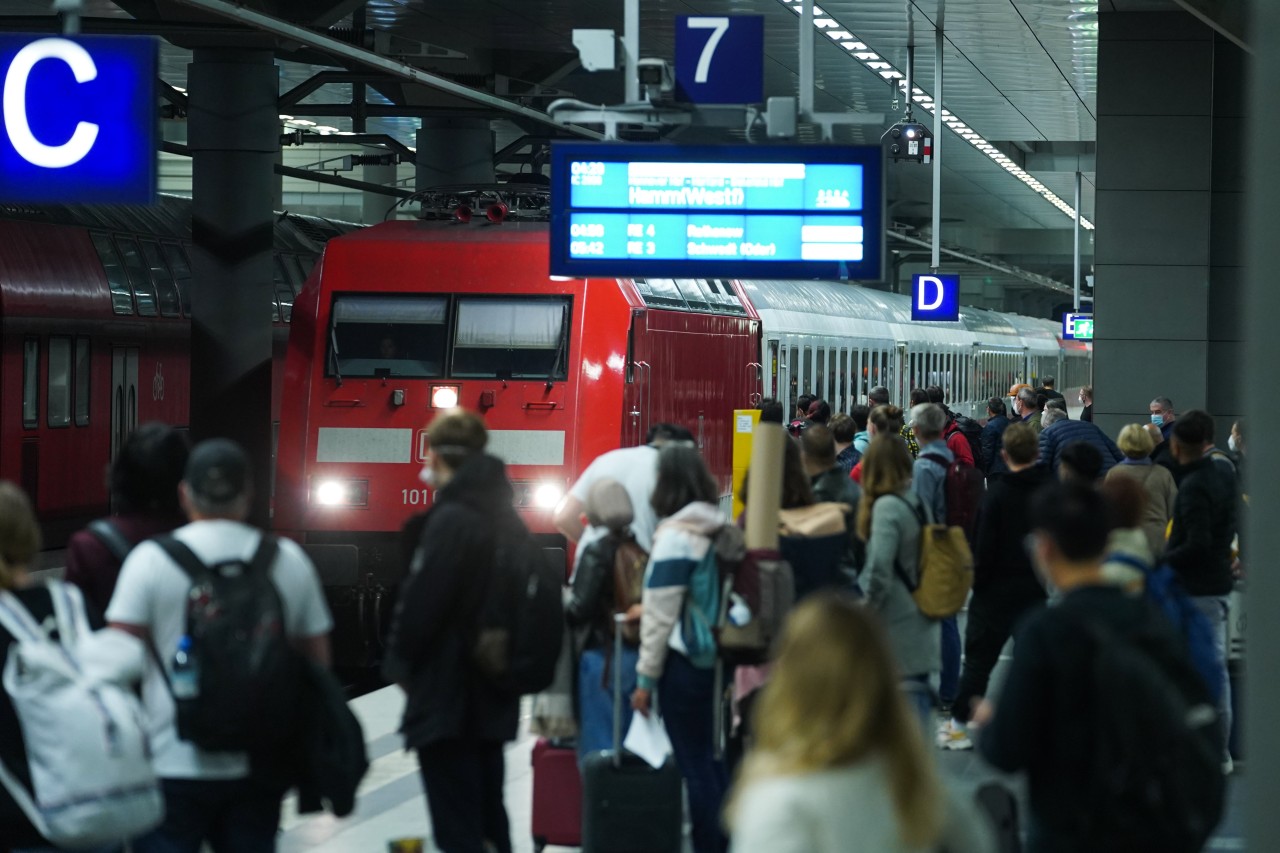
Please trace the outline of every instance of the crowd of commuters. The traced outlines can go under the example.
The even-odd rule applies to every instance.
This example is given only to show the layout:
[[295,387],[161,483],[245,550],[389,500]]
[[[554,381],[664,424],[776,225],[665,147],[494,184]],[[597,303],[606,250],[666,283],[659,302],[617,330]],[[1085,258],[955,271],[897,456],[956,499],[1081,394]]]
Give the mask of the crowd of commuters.
[[[564,597],[580,758],[612,747],[614,714],[660,714],[686,788],[694,851],[992,851],[992,831],[975,804],[941,782],[928,747],[978,749],[995,767],[1028,772],[1031,800],[1028,830],[1031,851],[1110,849],[1122,838],[1091,789],[1100,710],[1115,708],[1095,695],[1101,637],[1141,652],[1116,659],[1150,673],[1189,657],[1184,640],[1141,596],[1148,571],[1168,565],[1210,627],[1225,685],[1226,597],[1240,571],[1245,424],[1233,424],[1228,452],[1216,448],[1214,420],[1201,410],[1176,413],[1167,397],[1152,400],[1149,424],[1126,425],[1114,441],[1087,418],[1070,418],[1052,377],[988,400],[981,422],[950,410],[941,388],[912,389],[907,417],[882,387],[846,413],[803,395],[789,421],[776,401],[763,401],[760,420],[784,426],[779,550],[793,571],[795,604],[770,664],[725,673],[705,612],[716,612],[719,590],[700,579],[742,521],[724,516],[719,487],[685,427],[655,424],[643,445],[606,452],[587,467],[553,514],[556,525],[576,547],[576,567]],[[150,425],[131,436],[108,475],[116,513],[73,537],[67,579],[83,589],[88,620],[141,639],[151,651],[139,686],[166,808],[163,823],[130,842],[134,851],[272,851],[288,776],[258,773],[257,755],[194,742],[179,693],[194,575],[175,557],[174,540],[200,563],[266,571],[277,594],[279,631],[299,657],[325,667],[331,621],[314,569],[300,548],[245,524],[254,481],[245,452],[223,439],[188,449],[181,433]],[[480,415],[452,409],[431,421],[421,477],[435,492],[431,510],[406,532],[412,557],[387,640],[383,674],[406,691],[403,738],[417,756],[436,845],[446,853],[512,850],[503,794],[505,744],[517,733],[519,698],[476,665],[477,621],[523,530],[503,463],[486,452],[489,436]],[[927,527],[960,524],[973,554],[973,583],[963,638],[955,619],[927,616],[917,600]],[[0,482],[0,584],[39,620],[54,609],[46,588],[27,584],[25,569],[39,548],[38,528],[22,491]],[[10,798],[0,792],[0,811],[13,849],[51,849]],[[8,767],[25,764],[16,720],[0,695],[0,751]],[[1008,640],[1015,640],[1011,672],[998,696],[990,691],[993,670]],[[1214,749],[1222,750],[1230,720],[1229,689],[1217,696]],[[635,589],[618,555],[636,555]],[[720,747],[726,731],[742,745],[727,756]],[[1092,390],[1076,398],[1091,415]],[[625,707],[614,706],[616,675]]]

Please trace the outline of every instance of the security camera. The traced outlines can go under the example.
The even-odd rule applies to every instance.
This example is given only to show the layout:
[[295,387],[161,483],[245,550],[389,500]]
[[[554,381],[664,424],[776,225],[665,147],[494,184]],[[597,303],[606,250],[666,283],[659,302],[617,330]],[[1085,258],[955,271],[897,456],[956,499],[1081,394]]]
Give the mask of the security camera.
[[641,58],[637,64],[637,75],[640,84],[643,88],[646,99],[652,102],[663,100],[674,92],[675,84],[674,77],[671,67],[665,60],[658,58]]

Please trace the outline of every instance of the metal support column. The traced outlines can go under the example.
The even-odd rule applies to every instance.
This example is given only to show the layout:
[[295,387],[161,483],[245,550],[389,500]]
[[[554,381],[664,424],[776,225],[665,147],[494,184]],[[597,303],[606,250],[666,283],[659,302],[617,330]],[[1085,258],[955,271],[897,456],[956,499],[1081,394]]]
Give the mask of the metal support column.
[[1267,439],[1267,427],[1280,419],[1280,397],[1259,390],[1273,387],[1275,365],[1280,363],[1280,335],[1275,334],[1275,318],[1280,315],[1280,290],[1275,283],[1275,273],[1280,267],[1280,242],[1274,238],[1274,223],[1280,219],[1280,198],[1274,188],[1280,185],[1280,159],[1274,155],[1273,144],[1280,125],[1280,3],[1254,3],[1250,79],[1250,102],[1245,164],[1246,292],[1243,310],[1247,344],[1240,350],[1239,398],[1246,401],[1246,416],[1252,430],[1246,464],[1250,502],[1246,519],[1247,559],[1253,568],[1248,577],[1246,611],[1262,616],[1248,621],[1244,715],[1248,769],[1246,837],[1252,850],[1266,850],[1280,838],[1280,809],[1276,809],[1274,792],[1280,789],[1280,729],[1271,723],[1280,695],[1280,621],[1269,617],[1270,605],[1280,600],[1280,574],[1271,569],[1271,557],[1280,552],[1280,480],[1273,473],[1280,470],[1280,445]]
[[944,33],[940,22],[935,31],[935,75],[933,141],[932,230],[931,263],[931,271],[937,273],[940,267],[941,239],[941,149],[945,126],[943,119],[944,89]]
[[[362,220],[365,225],[372,225],[383,221],[384,216],[396,201],[384,194],[365,191],[362,195]],[[395,184],[398,167],[394,164],[367,164],[362,166],[362,180],[367,183],[388,186]]]
[[494,139],[487,119],[462,118],[438,118],[425,120],[417,134],[417,168],[415,189],[420,190],[428,187],[457,184],[486,184],[495,181],[493,161]]
[[191,436],[196,441],[217,436],[232,438],[244,446],[253,462],[256,487],[251,521],[264,527],[269,521],[272,448],[272,331],[271,318],[273,222],[272,200],[273,168],[279,146],[278,71],[270,50],[197,49],[189,69],[189,143],[193,158],[193,272],[191,338]]
[[1075,173],[1074,190],[1074,246],[1073,287],[1073,306],[1075,312],[1079,312],[1081,307],[1081,215],[1082,193],[1082,174],[1078,169]]

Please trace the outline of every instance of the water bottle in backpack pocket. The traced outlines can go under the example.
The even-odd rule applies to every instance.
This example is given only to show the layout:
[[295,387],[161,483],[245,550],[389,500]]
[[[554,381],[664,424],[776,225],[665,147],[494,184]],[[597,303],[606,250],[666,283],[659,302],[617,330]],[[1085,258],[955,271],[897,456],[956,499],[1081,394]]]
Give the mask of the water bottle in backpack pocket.
[[118,843],[151,830],[164,818],[163,799],[153,769],[145,716],[137,696],[128,688],[105,678],[93,660],[108,662],[131,654],[141,658],[141,644],[118,631],[91,632],[78,589],[50,581],[58,637],[55,641],[13,594],[0,591],[0,623],[14,639],[4,666],[3,684],[21,728],[28,761],[29,790],[13,769],[0,763],[0,780],[35,828],[54,845],[72,849]]

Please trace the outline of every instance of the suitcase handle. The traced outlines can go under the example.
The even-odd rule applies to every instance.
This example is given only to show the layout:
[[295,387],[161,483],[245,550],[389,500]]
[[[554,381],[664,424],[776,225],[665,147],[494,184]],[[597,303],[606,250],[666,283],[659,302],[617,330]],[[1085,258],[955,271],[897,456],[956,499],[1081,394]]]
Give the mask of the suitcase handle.
[[615,613],[613,676],[613,749],[612,761],[616,769],[621,767],[622,740],[622,691],[623,629],[626,619],[626,615],[622,613]]

